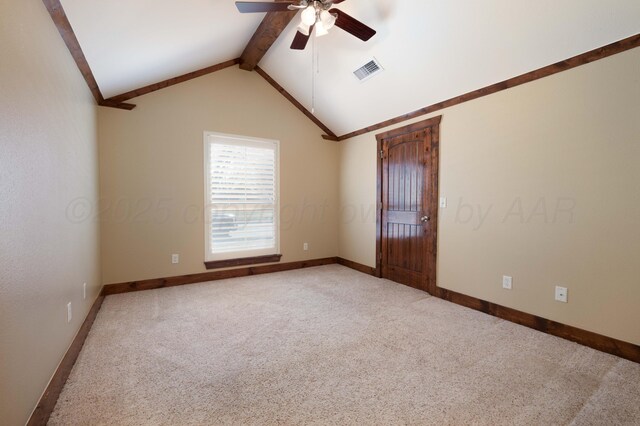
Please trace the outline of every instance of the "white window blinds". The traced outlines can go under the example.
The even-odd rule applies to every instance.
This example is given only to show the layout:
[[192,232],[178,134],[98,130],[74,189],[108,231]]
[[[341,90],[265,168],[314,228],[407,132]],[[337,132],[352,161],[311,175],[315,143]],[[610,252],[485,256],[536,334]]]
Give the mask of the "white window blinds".
[[277,254],[278,250],[278,142],[210,133],[205,135],[206,174],[205,185],[207,207],[206,226],[206,261]]

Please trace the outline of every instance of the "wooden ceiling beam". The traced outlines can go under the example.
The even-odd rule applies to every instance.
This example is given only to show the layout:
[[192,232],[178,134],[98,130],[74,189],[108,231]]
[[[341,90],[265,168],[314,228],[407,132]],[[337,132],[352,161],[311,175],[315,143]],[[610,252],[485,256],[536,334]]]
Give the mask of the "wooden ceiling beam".
[[96,101],[99,103],[104,100],[98,86],[83,52],[62,6],[59,0],[42,0],[67,47],[77,65]]
[[240,58],[240,68],[249,71],[253,71],[260,61],[282,32],[293,19],[299,11],[295,11],[275,12],[268,12],[245,48]]
[[163,81],[146,86],[118,95],[112,97],[106,100],[107,102],[121,103],[124,101],[150,93],[168,87],[221,70],[239,64],[240,58],[230,60],[176,77],[171,78]]
[[261,76],[273,87],[306,116],[321,129],[327,134],[321,136],[324,140],[338,141],[337,135],[333,132],[299,102],[267,73],[257,65],[254,70]]
[[86,82],[97,104],[103,106],[129,110],[134,109],[136,105],[117,102],[106,101],[103,96],[100,90],[80,45],[62,6],[59,0],[42,0],[61,36]]
[[640,47],[640,33],[629,37],[575,56],[567,59],[509,79],[482,88],[420,109],[361,129],[338,137],[339,142],[361,135],[379,130],[424,115],[445,109],[530,82],[562,72],[639,47]]

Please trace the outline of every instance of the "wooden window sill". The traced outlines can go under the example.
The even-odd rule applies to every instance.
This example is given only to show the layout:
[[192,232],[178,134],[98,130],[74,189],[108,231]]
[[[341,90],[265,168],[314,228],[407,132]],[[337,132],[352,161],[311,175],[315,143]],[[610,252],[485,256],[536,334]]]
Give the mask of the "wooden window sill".
[[239,266],[252,265],[259,264],[280,262],[282,255],[280,254],[276,254],[274,255],[258,256],[254,257],[240,258],[223,260],[213,261],[208,261],[204,262],[207,270]]

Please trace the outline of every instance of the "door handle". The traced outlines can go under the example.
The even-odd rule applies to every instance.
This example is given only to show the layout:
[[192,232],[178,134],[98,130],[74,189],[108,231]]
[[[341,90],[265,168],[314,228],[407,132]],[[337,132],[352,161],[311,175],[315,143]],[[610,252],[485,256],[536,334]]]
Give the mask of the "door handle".
[[430,217],[428,216],[422,216],[420,219],[421,222],[425,223],[429,221],[430,221]]

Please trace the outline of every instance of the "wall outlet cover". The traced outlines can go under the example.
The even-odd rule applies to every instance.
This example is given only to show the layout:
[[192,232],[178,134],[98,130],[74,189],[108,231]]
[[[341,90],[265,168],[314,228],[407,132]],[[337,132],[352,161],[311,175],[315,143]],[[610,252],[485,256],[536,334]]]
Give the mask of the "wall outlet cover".
[[508,289],[511,290],[512,288],[513,278],[510,276],[503,276],[503,281],[502,285],[504,289]]
[[568,289],[564,287],[558,286],[556,286],[555,291],[555,300],[559,302],[566,303],[568,302]]

